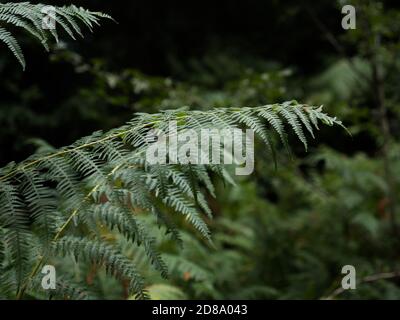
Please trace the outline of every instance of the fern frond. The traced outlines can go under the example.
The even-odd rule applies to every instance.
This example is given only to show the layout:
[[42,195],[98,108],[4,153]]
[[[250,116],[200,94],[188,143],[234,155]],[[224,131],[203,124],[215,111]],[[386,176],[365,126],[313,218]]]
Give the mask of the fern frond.
[[4,234],[5,243],[11,254],[11,260],[15,267],[17,287],[19,288],[24,279],[28,261],[30,248],[29,219],[24,208],[23,202],[16,188],[6,181],[4,181],[0,183],[0,220],[3,227],[5,229]]
[[45,181],[44,176],[40,174],[36,171],[30,170],[23,172],[23,178],[22,176],[21,190],[27,209],[35,223],[44,231],[39,233],[43,236],[46,246],[50,244],[51,238],[55,233],[53,220],[55,216],[54,212],[56,209],[56,204],[53,191],[49,188],[45,186]]
[[250,128],[261,137],[261,138],[267,147],[273,157],[273,159],[276,166],[276,155],[275,148],[270,138],[270,134],[267,129],[266,127],[261,121],[257,114],[255,116],[254,113],[250,108],[250,110],[242,112],[238,112],[236,116],[239,123],[243,123],[244,124]]
[[282,142],[284,141],[284,127],[282,121],[275,111],[273,109],[271,106],[268,106],[264,109],[259,111],[258,115],[267,120],[270,126],[278,133],[280,138],[281,138]]
[[89,215],[94,221],[98,221],[107,225],[112,229],[115,228],[129,240],[131,240],[139,245],[143,245],[148,256],[151,262],[161,274],[163,277],[167,277],[168,272],[165,264],[160,255],[157,251],[155,245],[155,240],[149,234],[144,225],[137,220],[133,213],[123,206],[116,206],[106,202],[105,204],[93,205],[92,209],[88,210]]
[[[150,165],[146,160],[146,151],[149,144],[145,137],[151,129],[168,131],[169,121],[176,121],[178,133],[189,129],[197,131],[206,128],[232,129],[245,126],[252,128],[272,148],[273,135],[278,135],[285,144],[285,123],[307,147],[303,125],[312,136],[311,126],[317,128],[318,122],[341,125],[340,121],[323,113],[321,109],[289,102],[281,104],[250,108],[220,108],[208,111],[170,110],[155,114],[139,114],[124,126],[105,133],[96,132],[79,140],[70,146],[37,154],[18,164],[12,164],[0,170],[0,227],[6,252],[10,251],[15,279],[9,277],[10,288],[17,288],[20,298],[32,278],[38,272],[40,265],[55,255],[73,254],[77,258],[84,258],[96,264],[105,266],[109,273],[130,281],[131,292],[145,299],[143,280],[130,260],[104,240],[101,225],[105,226],[113,233],[119,233],[140,247],[150,262],[163,276],[167,276],[167,268],[157,249],[154,237],[143,222],[142,215],[152,215],[163,229],[179,242],[183,241],[173,220],[182,217],[211,243],[211,233],[205,221],[205,216],[212,217],[206,195],[215,196],[215,189],[210,174],[215,174],[223,180],[235,184],[224,166],[220,164],[187,165],[181,164],[160,164]],[[38,253],[29,253],[31,238],[42,239]],[[41,256],[32,270],[27,257]],[[51,253],[46,248],[46,243],[51,243]]]
[[66,210],[71,210],[77,203],[81,203],[83,200],[83,192],[82,187],[80,183],[78,174],[74,171],[67,159],[60,157],[53,157],[43,161],[43,167],[47,168],[47,172],[46,177],[49,181],[56,183],[56,187],[59,196],[63,198],[61,202],[66,208]]
[[25,59],[20,46],[19,45],[16,39],[14,38],[12,34],[5,29],[1,27],[0,28],[0,41],[3,41],[11,51],[20,63],[25,70],[26,64]]
[[211,241],[210,232],[207,226],[203,220],[200,216],[193,203],[186,199],[182,196],[181,191],[173,186],[169,186],[169,195],[163,200],[166,205],[171,207],[178,212],[183,214],[186,218],[207,240]]
[[285,118],[287,122],[292,128],[298,138],[303,144],[306,150],[307,150],[308,147],[307,140],[303,131],[301,124],[295,111],[296,106],[293,106],[293,110],[289,109],[292,107],[292,102],[288,102],[280,106],[278,106],[279,113]]
[[156,284],[149,286],[147,289],[151,300],[182,300],[187,299],[187,297],[185,293],[178,287],[173,286],[165,284]]
[[172,273],[178,273],[182,277],[186,274],[190,276],[191,279],[199,281],[212,278],[212,274],[207,270],[196,264],[183,257],[169,254],[164,254],[164,258],[168,265]]

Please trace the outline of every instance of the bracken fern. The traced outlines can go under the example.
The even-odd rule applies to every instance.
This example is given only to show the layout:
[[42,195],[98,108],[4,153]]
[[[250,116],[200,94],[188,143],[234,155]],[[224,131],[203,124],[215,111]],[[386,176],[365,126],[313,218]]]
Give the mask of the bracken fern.
[[284,139],[285,123],[306,146],[302,125],[316,128],[318,121],[331,125],[342,123],[323,113],[321,109],[292,102],[259,107],[233,108],[220,108],[209,111],[194,111],[170,110],[156,114],[139,114],[124,126],[105,133],[97,132],[76,142],[70,146],[49,152],[36,154],[19,164],[12,163],[1,170],[0,183],[0,216],[2,235],[2,256],[10,257],[2,265],[7,270],[13,269],[10,286],[21,296],[31,285],[41,265],[56,255],[71,255],[105,267],[109,274],[131,281],[130,290],[140,298],[146,298],[143,280],[132,263],[119,252],[118,248],[102,236],[101,230],[107,228],[119,233],[137,245],[143,247],[151,264],[166,278],[167,269],[154,244],[154,239],[146,227],[143,214],[151,214],[178,242],[180,238],[178,229],[172,223],[173,212],[183,215],[188,223],[206,239],[211,242],[210,232],[204,218],[212,215],[204,194],[215,195],[210,174],[215,173],[223,179],[229,175],[224,165],[147,164],[145,151],[149,144],[144,137],[150,129],[167,130],[169,121],[177,121],[178,133],[188,129],[199,130],[206,128],[233,128],[243,123],[255,130],[264,142],[268,141],[270,149],[274,149],[275,135]]

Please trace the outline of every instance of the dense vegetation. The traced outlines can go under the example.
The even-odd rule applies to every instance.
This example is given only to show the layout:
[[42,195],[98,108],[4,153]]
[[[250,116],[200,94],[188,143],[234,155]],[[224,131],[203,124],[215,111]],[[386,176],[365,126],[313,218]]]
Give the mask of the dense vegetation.
[[[227,30],[214,22],[213,28],[199,27],[189,8],[159,5],[165,17],[150,27],[143,19],[154,9],[151,4],[104,4],[93,0],[81,4],[93,11],[55,1],[57,8],[57,31],[41,29],[42,5],[0,4],[0,39],[3,43],[0,59],[1,124],[0,219],[0,298],[69,299],[269,298],[399,298],[397,251],[399,247],[399,118],[400,13],[390,2],[356,1],[358,29],[340,30],[340,3],[321,2],[315,7],[297,2],[240,5],[236,7],[223,2],[213,11],[215,15],[231,10],[226,18]],[[148,144],[144,136],[151,128],[166,129],[170,119],[178,121],[180,131],[187,129],[250,127],[257,133],[255,171],[251,176],[235,177],[231,167],[220,165],[146,165],[143,153]],[[357,290],[339,292],[342,265],[356,266],[358,283]],[[45,264],[55,265],[57,272],[56,290],[42,290],[40,269]],[[260,31],[279,30],[291,40],[276,47],[278,33],[258,42]],[[262,27],[256,22],[260,12],[270,12],[270,27]],[[231,22],[240,17],[248,21],[246,32],[237,31]],[[186,38],[176,31],[186,27],[197,32]],[[136,40],[133,44],[128,25],[134,18]],[[50,53],[39,52],[38,40]],[[201,48],[189,45],[192,40],[201,42]],[[346,132],[337,118],[343,120],[351,135]],[[153,59],[150,68],[145,57],[147,53]]]

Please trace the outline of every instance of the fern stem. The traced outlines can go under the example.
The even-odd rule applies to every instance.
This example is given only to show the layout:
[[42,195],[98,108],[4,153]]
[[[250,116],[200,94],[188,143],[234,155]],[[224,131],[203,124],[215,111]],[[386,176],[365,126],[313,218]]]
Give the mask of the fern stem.
[[40,257],[40,258],[33,269],[32,270],[28,277],[28,278],[21,287],[18,292],[16,298],[17,300],[21,300],[25,292],[28,285],[32,278],[36,275],[40,268],[43,262],[45,257],[43,256]]

